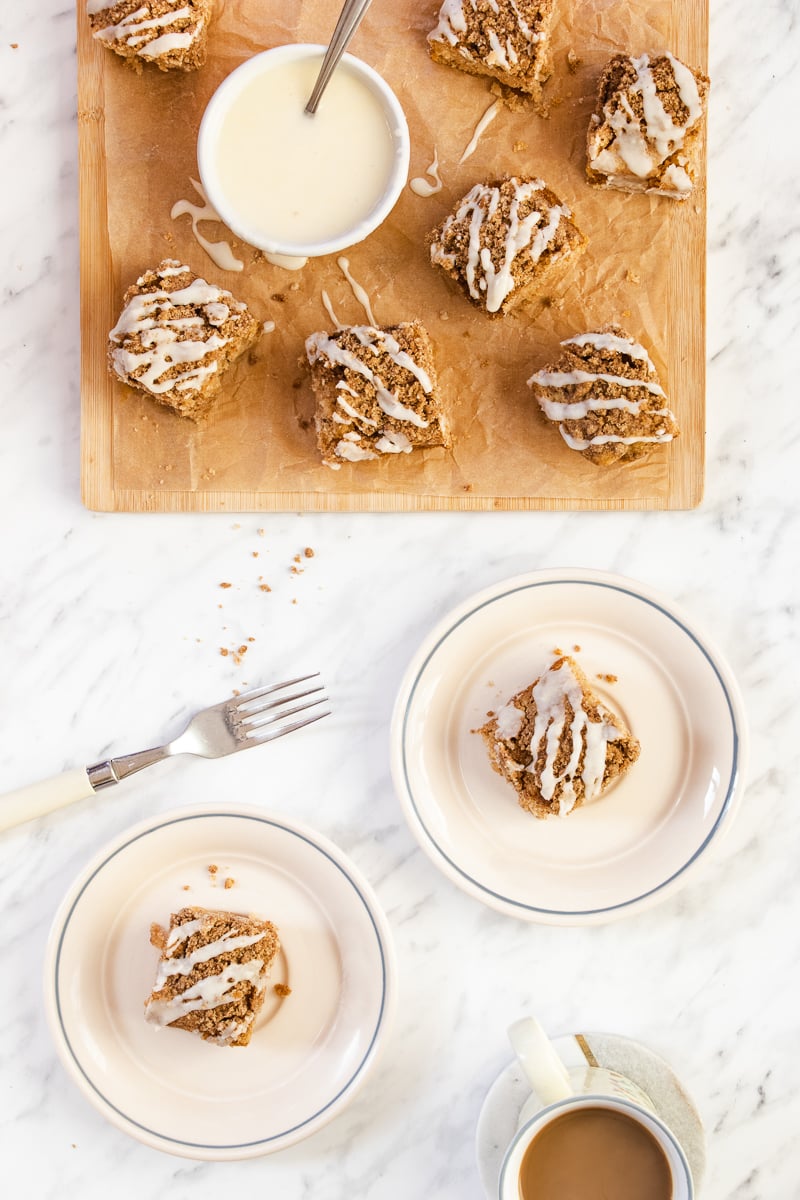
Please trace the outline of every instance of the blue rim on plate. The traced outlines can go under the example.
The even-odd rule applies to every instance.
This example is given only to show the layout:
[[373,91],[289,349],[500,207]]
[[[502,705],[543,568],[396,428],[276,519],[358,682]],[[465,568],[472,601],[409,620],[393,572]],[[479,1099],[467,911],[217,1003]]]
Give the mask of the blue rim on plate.
[[[410,808],[413,818],[409,823],[421,846],[437,866],[445,861],[454,874],[454,882],[474,896],[490,904],[494,899],[505,910],[532,919],[539,917],[559,921],[590,921],[632,910],[659,894],[671,889],[704,854],[731,814],[743,778],[745,731],[743,706],[737,685],[721,654],[691,628],[687,617],[667,600],[623,577],[585,570],[567,572],[543,571],[512,579],[478,594],[444,618],[420,647],[401,686],[392,723],[393,761],[396,788],[404,808]],[[713,671],[725,701],[731,725],[732,751],[728,786],[720,811],[711,829],[700,845],[679,869],[645,892],[617,904],[585,909],[552,909],[529,904],[490,888],[461,867],[442,847],[425,821],[412,785],[408,762],[408,725],[415,696],[426,670],[441,647],[454,632],[482,610],[516,593],[528,590],[565,585],[576,585],[613,591],[646,604],[674,624],[700,652]],[[416,660],[424,654],[421,663],[415,667]]]
[[[237,809],[211,808],[165,815],[161,820],[142,823],[101,852],[100,859],[92,862],[70,891],[55,918],[46,956],[45,973],[46,998],[52,993],[57,1026],[53,1030],[63,1060],[76,1076],[80,1076],[99,1102],[100,1111],[117,1116],[114,1123],[121,1129],[137,1129],[168,1149],[192,1151],[225,1151],[250,1150],[283,1141],[285,1145],[295,1144],[302,1129],[312,1133],[336,1114],[331,1111],[360,1082],[375,1055],[377,1042],[389,1016],[394,997],[394,966],[388,927],[374,897],[367,897],[368,886],[365,881],[357,881],[355,868],[343,865],[344,854],[320,835],[277,818]],[[148,1126],[124,1112],[103,1093],[86,1071],[69,1038],[62,1010],[60,970],[62,950],[72,917],[86,890],[97,876],[116,856],[141,839],[181,822],[220,818],[252,821],[275,828],[300,840],[325,857],[349,884],[363,906],[375,936],[381,971],[381,983],[379,1011],[365,1052],[348,1081],[319,1109],[301,1122],[266,1138],[237,1143],[195,1142],[170,1136]]]

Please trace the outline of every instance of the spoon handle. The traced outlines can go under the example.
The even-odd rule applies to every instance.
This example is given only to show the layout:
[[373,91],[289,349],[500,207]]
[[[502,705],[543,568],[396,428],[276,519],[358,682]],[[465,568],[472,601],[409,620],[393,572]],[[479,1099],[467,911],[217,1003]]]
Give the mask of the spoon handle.
[[322,64],[319,75],[305,109],[306,113],[315,114],[317,109],[320,99],[332,73],[340,60],[370,5],[371,0],[345,0],[343,7]]

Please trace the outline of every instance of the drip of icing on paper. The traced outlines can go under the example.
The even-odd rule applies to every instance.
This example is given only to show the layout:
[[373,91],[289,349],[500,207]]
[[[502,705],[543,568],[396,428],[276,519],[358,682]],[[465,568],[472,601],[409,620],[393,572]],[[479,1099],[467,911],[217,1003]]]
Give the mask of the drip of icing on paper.
[[342,330],[344,327],[338,318],[334,310],[329,296],[326,290],[323,289],[321,293],[321,300],[329,316],[337,331]]
[[197,229],[200,221],[215,221],[221,223],[221,219],[208,200],[200,183],[191,177],[191,183],[203,202],[202,206],[196,205],[187,200],[180,200],[173,205],[170,215],[173,220],[183,215],[189,215],[191,219],[192,231],[196,240],[219,269],[238,272],[243,270],[244,263],[236,258],[229,243],[224,240],[212,242],[205,238]]
[[349,260],[343,256],[337,259],[337,264],[351,288],[355,298],[364,310],[370,323],[373,327],[377,327],[377,323],[373,314],[368,293],[353,277],[349,269]]
[[298,257],[275,253],[265,253],[264,257],[271,264],[290,271],[294,271],[302,269],[308,262],[308,257]]
[[435,146],[433,162],[425,170],[425,175],[430,176],[429,180],[420,175],[411,179],[409,186],[414,193],[422,197],[427,198],[435,194],[441,190],[443,185],[439,172],[438,150]]
[[498,99],[488,108],[479,121],[470,140],[465,149],[459,161],[459,166],[470,158],[476,149],[481,138],[486,129],[498,114],[502,106],[502,101]]

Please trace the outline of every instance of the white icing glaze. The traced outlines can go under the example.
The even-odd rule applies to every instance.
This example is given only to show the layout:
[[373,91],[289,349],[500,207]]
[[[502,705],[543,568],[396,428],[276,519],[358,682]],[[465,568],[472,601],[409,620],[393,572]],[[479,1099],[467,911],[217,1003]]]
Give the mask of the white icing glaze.
[[359,461],[373,459],[377,457],[372,451],[360,445],[358,441],[359,435],[355,433],[345,434],[335,448],[335,454],[342,459],[349,461]]
[[156,980],[156,990],[159,990],[170,977],[188,975],[198,963],[206,962],[224,953],[254,945],[263,939],[264,934],[238,935],[229,932],[214,941],[202,944],[185,956],[169,956],[170,942],[167,948],[168,957],[159,961]]
[[442,189],[443,183],[439,173],[438,149],[434,147],[434,158],[430,166],[426,168],[425,174],[430,176],[431,182],[423,177],[415,177],[410,180],[409,187],[419,196],[427,198],[437,193]]
[[[535,686],[532,694],[536,709],[534,727],[530,747],[533,758],[527,769],[534,772],[541,747],[546,753],[540,776],[540,791],[544,800],[551,801],[560,785],[559,815],[566,816],[578,800],[573,781],[579,777],[583,783],[586,803],[592,800],[600,793],[605,769],[607,743],[621,738],[620,730],[608,720],[591,721],[584,709],[582,688],[569,663],[565,660],[557,671],[551,668],[543,674]],[[556,774],[555,765],[566,720],[565,700],[569,702],[574,714],[569,729],[569,759],[562,771]],[[583,762],[579,773],[582,754]]]
[[339,320],[334,310],[329,296],[326,290],[323,289],[321,293],[321,299],[324,307],[337,331],[341,331],[345,326]]
[[524,713],[511,702],[497,710],[495,717],[496,727],[496,738],[504,740],[517,738],[521,730],[524,717]]
[[454,46],[459,42],[458,34],[467,32],[467,24],[463,9],[462,0],[443,0],[440,10],[438,24],[428,36],[428,41],[446,41]]
[[653,395],[664,396],[663,390],[659,384],[655,382],[599,372],[593,372],[576,369],[568,372],[550,371],[541,371],[533,375],[528,381],[529,386],[535,384],[541,387],[553,387],[558,388],[583,383],[591,383],[597,381],[603,381],[623,387],[638,387],[646,390]]
[[373,327],[377,325],[371,306],[369,296],[365,289],[356,281],[350,272],[348,258],[341,256],[337,259],[337,264],[351,288],[355,298],[364,310],[370,323]]
[[147,59],[153,59],[177,49],[185,49],[191,46],[197,35],[197,29],[191,31],[166,33],[142,46],[138,51],[139,55]]
[[488,108],[480,119],[460,159],[458,165],[462,165],[474,152],[485,130],[498,114],[502,106],[502,101],[498,99]]
[[[522,183],[512,178],[511,183],[515,185],[515,193],[510,209],[502,263],[496,264],[487,248],[480,246],[482,226],[493,217],[499,205],[500,188],[477,183],[462,201],[456,212],[447,219],[443,232],[447,232],[452,224],[469,220],[469,236],[465,277],[471,297],[482,301],[489,312],[497,312],[515,285],[512,270],[515,257],[525,251],[533,262],[537,262],[554,238],[562,217],[572,215],[566,206],[554,205],[547,214],[547,219],[541,224],[544,213],[535,207],[525,218],[520,218],[520,206],[545,186],[541,180],[532,180]],[[434,242],[430,248],[433,263],[453,264],[453,256],[446,252],[441,243]]]
[[[178,339],[178,333],[188,328],[203,325],[201,317],[169,316],[171,310],[190,305],[203,307],[211,324],[218,322],[222,305],[235,313],[245,309],[228,293],[202,279],[197,279],[184,288],[170,292],[161,289],[132,297],[109,335],[110,341],[118,343],[111,353],[112,364],[117,375],[123,379],[143,367],[147,368],[137,378],[137,383],[156,395],[175,389],[181,391],[192,389],[200,385],[205,378],[217,370],[216,360],[206,363],[202,361],[209,353],[225,346],[229,339],[218,333],[213,333],[203,340]],[[129,334],[138,334],[144,348],[140,353],[120,345]],[[187,267],[172,264],[161,273],[161,279],[188,271]],[[186,365],[189,369],[170,379],[162,378],[174,365]]]
[[293,256],[277,253],[267,252],[264,256],[266,260],[271,264],[290,271],[296,271],[301,269],[308,263],[308,257]]
[[191,183],[203,202],[202,206],[196,205],[187,200],[180,200],[173,205],[170,215],[173,220],[183,215],[189,215],[191,219],[192,231],[196,240],[221,270],[243,271],[244,263],[236,258],[228,241],[211,242],[199,232],[198,225],[200,221],[212,221],[221,222],[220,217],[208,200],[201,185],[197,180],[190,178]]
[[343,382],[339,382],[336,386],[337,394],[337,402],[347,415],[369,427],[377,428],[378,423],[360,412],[340,395],[343,391],[349,393],[351,397],[358,399],[357,394]]
[[264,962],[259,957],[242,963],[236,962],[225,965],[220,972],[207,976],[173,998],[160,998],[156,996],[149,998],[145,1006],[145,1016],[148,1021],[161,1025],[166,1025],[192,1012],[216,1008],[228,1002],[230,993],[237,983],[246,982],[258,984],[264,976]]
[[655,435],[635,435],[622,437],[617,435],[597,435],[587,440],[574,437],[561,425],[560,432],[566,444],[572,449],[580,451],[586,450],[591,446],[596,446],[617,443],[628,445],[639,443],[655,443],[660,444],[667,443],[673,440],[674,435],[666,430]]
[[409,453],[412,449],[412,445],[407,436],[400,431],[385,431],[375,443],[375,448],[382,453]]
[[274,331],[276,327],[276,322],[269,320],[262,323],[262,331],[266,334],[270,333]]
[[608,332],[587,332],[564,340],[559,344],[563,346],[574,345],[581,347],[591,345],[598,349],[615,351],[632,359],[645,362],[651,371],[655,371],[655,367],[646,349],[640,344],[635,342],[628,338],[612,334]]

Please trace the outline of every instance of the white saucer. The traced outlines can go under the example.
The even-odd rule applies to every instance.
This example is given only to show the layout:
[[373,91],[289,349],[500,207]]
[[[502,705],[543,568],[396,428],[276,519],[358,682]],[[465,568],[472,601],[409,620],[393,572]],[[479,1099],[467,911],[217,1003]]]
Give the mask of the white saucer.
[[[567,1068],[595,1065],[620,1072],[637,1084],[651,1099],[658,1115],[674,1134],[685,1153],[693,1176],[695,1194],[699,1196],[706,1165],[706,1139],[701,1118],[695,1106],[668,1063],[642,1044],[618,1035],[587,1033],[554,1038],[553,1046]],[[505,1153],[518,1127],[522,1108],[531,1095],[531,1089],[516,1059],[502,1071],[490,1088],[480,1112],[476,1132],[476,1150],[479,1173],[488,1200],[497,1200],[500,1172]]]
[[[410,828],[437,867],[457,885],[492,908],[521,918],[557,924],[593,924],[645,908],[681,887],[716,838],[729,824],[744,781],[746,730],[740,691],[722,656],[674,604],[641,585],[621,577],[589,571],[546,571],[511,579],[473,597],[445,618],[424,641],[410,664],[399,693],[392,724],[393,779]],[[562,819],[537,820],[520,808],[508,783],[491,770],[483,740],[473,732],[487,716],[550,665],[556,651],[575,654],[600,697],[624,718],[641,744],[641,756],[628,773],[595,802]]]
[[[396,970],[388,925],[369,886],[337,847],[306,827],[255,809],[206,807],[163,814],[127,831],[97,855],[74,884],[55,918],[45,961],[45,1004],[60,1059],[85,1096],[112,1124],[152,1147],[192,1159],[227,1160],[255,1157],[291,1145],[323,1126],[351,1100],[373,1065],[394,1004]],[[283,946],[270,983],[288,983],[292,994],[280,999],[271,988],[248,1047],[224,1049],[186,1032],[145,1023],[142,1004],[152,988],[158,954],[149,943],[150,922],[168,923],[170,913],[187,905],[252,912],[275,922]]]

